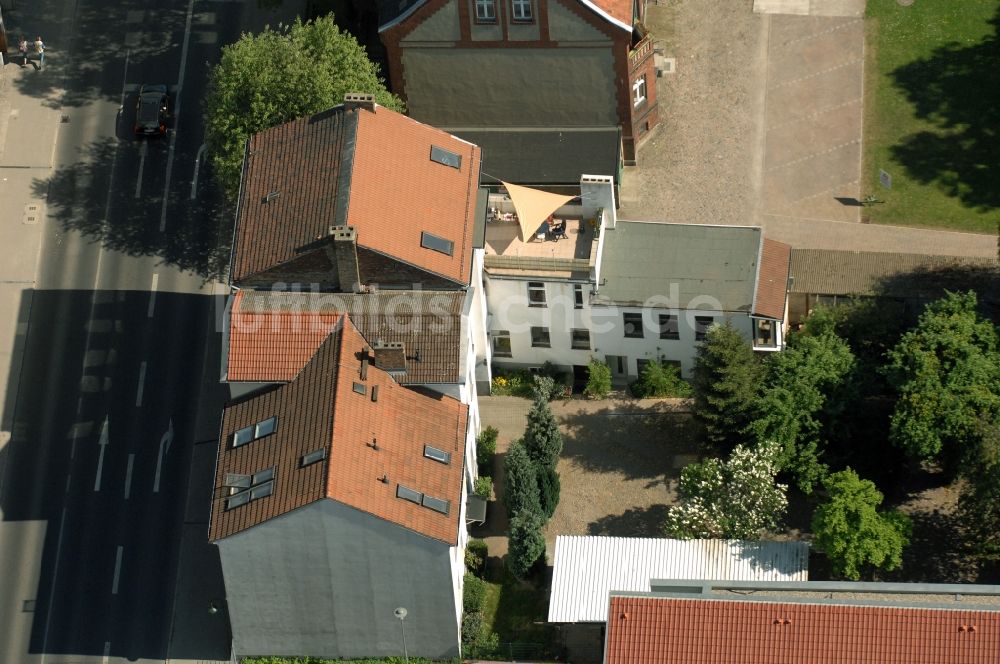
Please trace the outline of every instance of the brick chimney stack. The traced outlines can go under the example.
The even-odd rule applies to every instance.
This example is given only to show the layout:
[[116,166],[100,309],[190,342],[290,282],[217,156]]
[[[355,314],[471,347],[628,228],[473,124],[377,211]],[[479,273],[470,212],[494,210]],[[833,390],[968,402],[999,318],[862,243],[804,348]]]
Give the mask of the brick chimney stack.
[[344,105],[347,110],[358,109],[362,109],[374,112],[375,108],[375,95],[366,93],[346,93],[344,100]]
[[356,230],[350,226],[337,226],[330,229],[332,239],[338,277],[341,291],[348,292],[360,292],[361,288],[357,255],[356,240]]

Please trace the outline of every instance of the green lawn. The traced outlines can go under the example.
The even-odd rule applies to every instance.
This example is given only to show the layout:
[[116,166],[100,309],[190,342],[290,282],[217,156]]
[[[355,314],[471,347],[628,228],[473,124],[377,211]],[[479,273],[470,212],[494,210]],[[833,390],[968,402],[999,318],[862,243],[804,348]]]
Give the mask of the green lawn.
[[538,590],[533,583],[519,581],[504,568],[502,583],[491,580],[487,582],[488,590],[484,614],[486,622],[498,635],[501,642],[527,642],[546,643],[551,638],[547,626],[536,624],[545,621],[547,616],[548,594],[544,591]]
[[[1000,19],[1000,0],[915,0],[911,6],[902,6],[895,0],[868,0],[866,73],[865,152],[862,194],[874,194],[885,202],[865,208],[864,215],[873,223],[944,227],[955,230],[996,233],[1000,222],[1000,44],[996,35]],[[888,192],[879,183],[880,168],[892,176],[892,188]]]

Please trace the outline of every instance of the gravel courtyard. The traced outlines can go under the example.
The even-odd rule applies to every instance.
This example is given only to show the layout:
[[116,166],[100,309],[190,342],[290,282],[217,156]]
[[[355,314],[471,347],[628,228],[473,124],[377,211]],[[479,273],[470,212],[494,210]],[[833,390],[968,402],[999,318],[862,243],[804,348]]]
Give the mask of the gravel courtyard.
[[[547,552],[551,557],[556,535],[657,536],[668,505],[675,499],[673,481],[686,463],[697,459],[697,447],[690,415],[670,400],[591,401],[574,399],[552,402],[551,406],[564,435],[564,449],[557,468],[561,479],[560,503],[546,528]],[[479,399],[483,426],[492,425],[499,430],[497,468],[493,471],[497,494],[502,491],[502,461],[510,442],[523,434],[531,401],[514,397],[487,397]],[[487,540],[491,556],[505,555],[507,522],[501,502],[492,502],[487,525],[474,534]]]

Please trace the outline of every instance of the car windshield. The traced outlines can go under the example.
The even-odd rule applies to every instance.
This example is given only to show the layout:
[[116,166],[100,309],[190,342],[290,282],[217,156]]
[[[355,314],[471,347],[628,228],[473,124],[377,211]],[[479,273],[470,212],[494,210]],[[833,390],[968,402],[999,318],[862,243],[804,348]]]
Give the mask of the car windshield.
[[148,94],[141,96],[137,118],[140,123],[149,124],[158,124],[159,120],[160,94]]

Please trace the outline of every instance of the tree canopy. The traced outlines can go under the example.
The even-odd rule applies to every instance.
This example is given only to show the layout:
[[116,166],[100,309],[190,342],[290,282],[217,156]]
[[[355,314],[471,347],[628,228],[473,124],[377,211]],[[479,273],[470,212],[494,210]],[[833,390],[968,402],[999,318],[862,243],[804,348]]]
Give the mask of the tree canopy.
[[884,497],[871,481],[862,479],[849,468],[828,476],[823,482],[830,498],[816,509],[812,522],[812,529],[815,535],[814,545],[830,559],[835,573],[856,581],[867,567],[888,570],[897,569],[901,564],[903,550],[908,543],[911,530],[910,522],[907,516],[897,511],[881,512],[877,510]]
[[524,578],[534,565],[545,553],[544,522],[539,513],[525,512],[518,515],[511,520],[507,561],[507,566],[514,575],[519,578]]
[[304,23],[297,19],[294,24],[273,30],[268,27],[260,35],[243,34],[238,42],[223,47],[221,61],[210,71],[206,107],[206,140],[216,176],[230,200],[235,202],[239,189],[245,142],[252,134],[297,118],[321,112],[342,103],[345,94],[351,92],[372,93],[379,104],[395,110],[403,110],[403,102],[387,91],[377,65],[369,60],[364,50],[351,35],[338,29],[332,15]]
[[977,313],[977,297],[972,291],[963,294],[951,293],[927,306],[916,327],[906,333],[888,355],[887,372],[899,395],[891,422],[890,434],[893,441],[918,459],[937,459],[954,469],[975,440],[976,428],[982,415],[1000,417],[1000,360],[996,327]]
[[527,424],[523,439],[524,448],[531,459],[540,468],[555,468],[563,447],[563,439],[555,418],[548,404],[546,393],[537,393],[527,417]]
[[758,441],[775,441],[779,446],[777,461],[780,468],[794,474],[799,488],[808,493],[825,476],[826,469],[822,458],[823,442],[821,413],[829,409],[839,410],[840,404],[829,399],[830,395],[836,394],[854,367],[854,358],[847,344],[828,329],[820,334],[795,334],[790,336],[786,350],[771,356],[767,365],[768,372],[767,387],[755,404],[755,416],[750,428]]
[[510,446],[504,460],[504,501],[506,505],[508,516],[512,518],[524,512],[530,512],[536,514],[542,514],[536,468],[521,441],[515,441]]
[[747,427],[752,418],[754,404],[764,379],[763,367],[747,339],[727,321],[724,325],[714,325],[708,331],[705,341],[700,345],[696,356],[692,379],[692,385],[696,402],[696,415],[703,423],[708,440],[727,453],[744,439]]
[[690,464],[682,470],[678,490],[680,502],[669,510],[664,527],[665,535],[682,539],[703,538],[757,539],[763,530],[776,528],[783,517],[787,506],[786,486],[776,483],[778,445],[771,443],[764,443],[753,450],[738,444],[727,460],[711,458],[700,463]]

